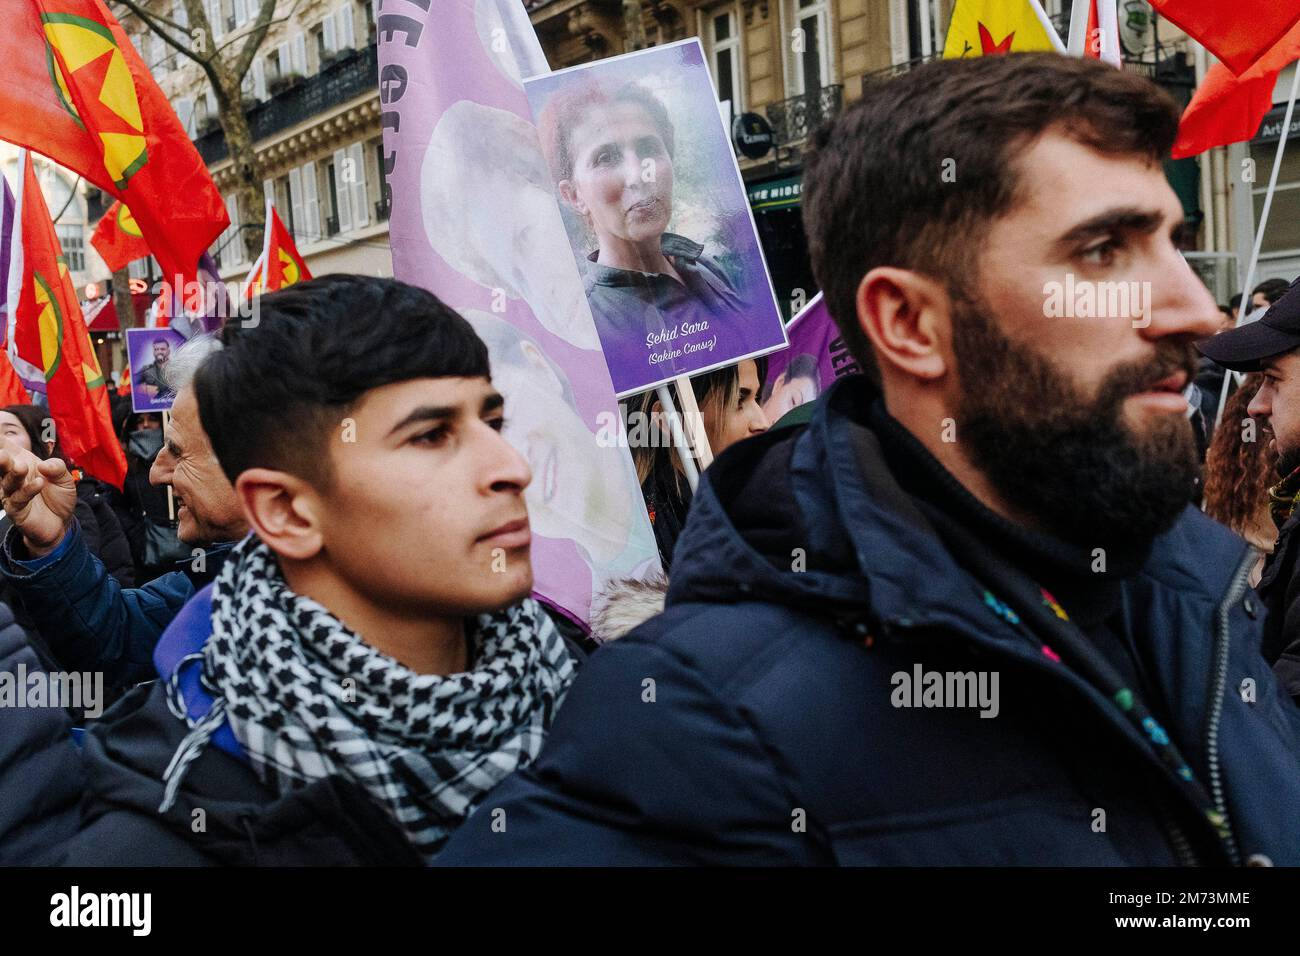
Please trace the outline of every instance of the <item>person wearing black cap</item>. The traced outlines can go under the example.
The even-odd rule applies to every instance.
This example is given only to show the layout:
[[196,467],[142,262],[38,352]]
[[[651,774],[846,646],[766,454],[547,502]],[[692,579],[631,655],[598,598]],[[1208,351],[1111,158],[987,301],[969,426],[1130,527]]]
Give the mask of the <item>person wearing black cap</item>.
[[1196,343],[1201,353],[1231,371],[1262,372],[1265,381],[1246,409],[1252,417],[1265,419],[1278,460],[1277,470],[1281,480],[1269,490],[1270,510],[1280,533],[1272,554],[1268,557],[1257,590],[1268,611],[1262,650],[1284,689],[1300,704],[1300,533],[1300,509],[1296,508],[1300,486],[1300,281],[1299,277],[1259,320]]

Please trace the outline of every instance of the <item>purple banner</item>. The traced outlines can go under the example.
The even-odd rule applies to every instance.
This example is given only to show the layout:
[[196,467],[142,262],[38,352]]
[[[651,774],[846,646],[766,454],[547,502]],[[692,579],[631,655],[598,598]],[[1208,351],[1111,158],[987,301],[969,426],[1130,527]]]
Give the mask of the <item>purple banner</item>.
[[532,551],[537,593],[582,621],[588,620],[592,595],[613,577],[639,577],[659,567],[654,540],[618,415],[614,391],[572,256],[520,76],[545,70],[545,61],[522,4],[515,0],[443,0],[431,11],[427,2],[390,1],[377,17],[386,176],[391,193],[390,235],[395,276],[430,290],[469,319],[489,347],[494,382],[506,398],[506,437],[529,459],[534,477],[526,493],[534,541]]
[[790,348],[770,356],[766,381],[761,398],[761,405],[770,422],[774,423],[790,410],[814,399],[838,378],[862,371],[845,344],[819,292],[787,325]]

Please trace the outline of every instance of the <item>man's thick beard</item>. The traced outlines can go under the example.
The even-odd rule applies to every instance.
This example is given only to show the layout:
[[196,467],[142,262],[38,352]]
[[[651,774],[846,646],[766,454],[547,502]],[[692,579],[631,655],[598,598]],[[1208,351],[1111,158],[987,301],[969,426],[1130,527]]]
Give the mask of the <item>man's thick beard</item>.
[[[1169,528],[1188,505],[1199,469],[1191,425],[1184,415],[1168,415],[1153,419],[1146,434],[1135,434],[1123,420],[1124,400],[1180,370],[1194,375],[1195,355],[1191,342],[1162,340],[1155,360],[1117,366],[1109,372],[1095,399],[1090,402],[1058,364],[1002,334],[981,302],[957,300],[954,305],[954,346],[961,388],[956,433],[970,460],[1009,505],[1034,519],[1041,529],[1087,550],[1098,548],[1123,554],[1148,548],[1155,537]],[[1060,366],[1068,366],[1068,356],[1061,356]]]

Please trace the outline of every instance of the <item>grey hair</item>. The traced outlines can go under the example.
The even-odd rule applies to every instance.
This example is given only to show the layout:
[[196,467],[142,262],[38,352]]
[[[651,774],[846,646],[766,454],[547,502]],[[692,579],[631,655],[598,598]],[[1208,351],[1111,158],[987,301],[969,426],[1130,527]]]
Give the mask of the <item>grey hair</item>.
[[163,375],[167,384],[174,392],[178,392],[190,386],[201,365],[211,356],[223,348],[222,344],[215,334],[202,334],[185,342],[175,351],[166,364]]

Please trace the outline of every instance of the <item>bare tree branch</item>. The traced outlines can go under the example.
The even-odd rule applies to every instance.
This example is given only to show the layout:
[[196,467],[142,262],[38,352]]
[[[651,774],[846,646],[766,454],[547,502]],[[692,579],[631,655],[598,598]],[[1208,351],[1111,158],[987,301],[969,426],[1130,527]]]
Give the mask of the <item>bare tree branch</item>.
[[287,12],[280,18],[274,18],[276,0],[262,0],[262,5],[257,18],[247,35],[246,41],[236,60],[233,68],[237,77],[241,78],[250,66],[257,52],[263,43],[272,25],[289,21],[296,12],[301,0],[294,0]]
[[[188,39],[192,34],[175,22],[145,10],[136,0],[115,0],[135,14],[151,31],[159,36],[169,45],[189,59],[203,67],[207,66],[215,51],[206,57],[201,57],[192,50],[188,44],[175,39],[165,26],[169,26],[181,33]],[[211,30],[205,15],[199,29],[203,30],[206,36],[211,37]]]

